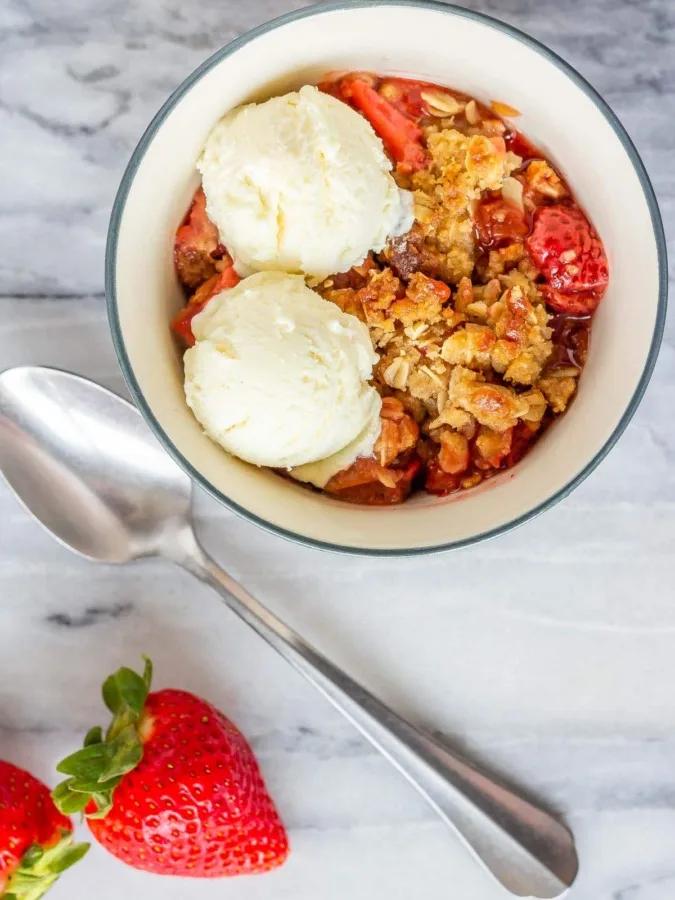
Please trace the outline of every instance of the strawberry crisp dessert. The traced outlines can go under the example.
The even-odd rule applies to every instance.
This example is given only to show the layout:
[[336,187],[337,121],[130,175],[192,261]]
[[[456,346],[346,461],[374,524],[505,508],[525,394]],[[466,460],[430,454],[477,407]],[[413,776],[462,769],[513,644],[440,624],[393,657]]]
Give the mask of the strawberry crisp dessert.
[[572,403],[586,358],[593,315],[608,285],[609,268],[602,241],[556,166],[512,125],[520,112],[500,102],[483,103],[452,88],[411,80],[360,72],[330,75],[317,86],[232,110],[214,128],[197,163],[202,182],[175,237],[175,269],[188,301],[171,324],[184,354],[186,400],[207,435],[234,456],[347,502],[375,505],[400,503],[419,490],[442,496],[472,488],[515,464]]

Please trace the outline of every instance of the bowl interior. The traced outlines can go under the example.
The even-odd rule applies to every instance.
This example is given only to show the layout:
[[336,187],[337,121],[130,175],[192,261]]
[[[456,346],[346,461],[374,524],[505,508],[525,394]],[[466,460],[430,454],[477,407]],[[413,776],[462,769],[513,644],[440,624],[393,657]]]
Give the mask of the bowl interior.
[[[449,8],[370,3],[364,6],[323,10],[264,29],[225,48],[184,84],[156,119],[129,167],[112,222],[109,288],[118,349],[136,397],[170,451],[211,491],[255,519],[299,538],[332,546],[383,552],[412,551],[471,541],[521,520],[565,490],[610,441],[640,384],[659,319],[659,253],[650,208],[630,154],[599,106],[556,62],[507,30]],[[444,500],[420,495],[399,508],[360,508],[336,502],[232,458],[206,438],[183,400],[181,357],[167,326],[183,300],[172,266],[172,238],[198,182],[194,164],[209,130],[222,114],[238,104],[293,89],[335,69],[361,69],[423,77],[464,91],[485,101],[502,100],[523,112],[516,125],[556,161],[602,236],[611,264],[611,283],[595,319],[589,357],[574,405],[516,468],[469,494]]]

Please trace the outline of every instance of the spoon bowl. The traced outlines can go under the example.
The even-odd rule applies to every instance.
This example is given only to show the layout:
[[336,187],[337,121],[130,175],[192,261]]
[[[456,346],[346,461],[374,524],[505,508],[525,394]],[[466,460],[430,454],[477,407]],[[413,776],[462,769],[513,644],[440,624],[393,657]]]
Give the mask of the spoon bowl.
[[190,516],[191,482],[154,439],[134,406],[102,387],[72,373],[41,367],[21,367],[0,373],[0,467],[11,488],[25,506],[58,541],[84,557],[105,563],[122,563],[163,552],[162,546],[187,526]]
[[223,601],[316,688],[397,768],[484,866],[511,892],[520,897],[555,898],[573,884],[578,866],[572,834],[562,823],[395,713],[346,674],[268,610],[216,564],[199,545],[191,524],[191,483],[154,440],[135,408],[104,388],[74,374],[41,367],[22,367],[0,373],[0,468],[20,501],[57,540],[80,555],[99,562],[122,563],[150,556],[166,557],[215,590]]

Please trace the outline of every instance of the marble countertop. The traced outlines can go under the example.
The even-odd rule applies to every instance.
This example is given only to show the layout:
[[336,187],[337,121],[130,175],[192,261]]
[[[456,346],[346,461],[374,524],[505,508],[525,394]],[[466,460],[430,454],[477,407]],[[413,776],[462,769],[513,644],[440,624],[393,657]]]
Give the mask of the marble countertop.
[[[272,537],[199,496],[199,531],[210,550],[231,572],[328,654],[402,713],[435,730],[564,813],[577,835],[582,870],[570,900],[673,900],[675,887],[675,328],[671,316],[657,369],[645,400],[616,449],[576,492],[544,516],[489,544],[427,559],[377,561],[322,554]],[[161,564],[101,568],[77,559],[51,541],[0,486],[0,754],[54,782],[54,762],[75,747],[86,728],[103,718],[97,686],[107,672],[148,652],[155,660],[157,684],[195,690],[220,706],[250,737],[289,829],[294,851],[286,867],[266,877],[205,883],[154,878],[125,868],[98,848],[51,893],[54,900],[121,897],[329,900],[353,899],[497,900],[504,896],[410,788],[311,688],[189,578]],[[114,191],[137,138],[170,91],[211,52],[243,31],[281,12],[305,5],[291,0],[5,0],[0,9],[0,366],[39,362],[72,369],[124,392],[107,329],[102,288],[105,232]],[[674,132],[675,110],[675,8],[670,0],[470,0],[466,5],[495,14],[541,38],[568,59],[606,96],[631,133],[653,178],[672,245],[675,222]]]

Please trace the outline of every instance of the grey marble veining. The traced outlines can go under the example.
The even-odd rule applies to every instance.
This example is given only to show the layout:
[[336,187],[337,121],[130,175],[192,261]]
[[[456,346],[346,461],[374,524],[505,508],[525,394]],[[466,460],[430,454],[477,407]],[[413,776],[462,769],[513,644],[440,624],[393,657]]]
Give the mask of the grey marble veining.
[[[200,534],[219,560],[286,619],[391,704],[534,793],[567,816],[577,835],[583,869],[570,900],[673,900],[675,891],[675,331],[671,315],[653,382],[632,424],[605,462],[577,491],[545,516],[489,544],[427,559],[377,561],[329,556],[281,541],[240,520],[200,495],[197,506]],[[207,884],[156,879],[126,869],[98,850],[53,891],[54,900],[119,897],[332,900],[339,898],[494,900],[502,896],[403,781],[304,683],[202,589],[160,564],[99,568],[68,555],[29,520],[0,485],[0,753],[53,781],[53,766],[102,715],[97,685],[110,670],[147,652],[156,660],[157,683],[195,689],[222,707],[250,737],[291,833],[294,854],[282,871],[257,879]],[[171,91],[205,57],[243,30],[303,3],[279,0],[3,0],[0,17],[0,367],[37,361],[78,371],[124,392],[103,310],[102,261],[108,214],[121,173],[142,130]],[[675,4],[668,0],[470,0],[467,5],[496,15],[542,39],[576,66],[608,99],[632,135],[655,182],[672,251],[675,232]]]

